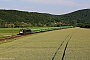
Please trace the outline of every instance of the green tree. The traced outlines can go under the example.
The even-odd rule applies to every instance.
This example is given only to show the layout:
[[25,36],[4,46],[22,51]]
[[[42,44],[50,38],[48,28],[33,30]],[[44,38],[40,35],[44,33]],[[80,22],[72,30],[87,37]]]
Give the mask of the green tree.
[[3,20],[1,18],[0,21],[0,27],[4,27],[4,23],[5,24]]
[[18,28],[21,26],[21,22],[17,21],[15,22],[14,23],[15,27],[19,27]]

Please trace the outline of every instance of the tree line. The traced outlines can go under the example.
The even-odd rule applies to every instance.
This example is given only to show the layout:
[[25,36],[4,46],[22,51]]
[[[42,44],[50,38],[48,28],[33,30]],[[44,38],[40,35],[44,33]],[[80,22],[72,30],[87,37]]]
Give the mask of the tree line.
[[90,9],[84,9],[72,12],[67,14],[59,15],[54,15],[45,13],[31,12],[24,11],[14,10],[8,10],[2,9],[4,10],[0,10],[0,27],[13,27],[11,26],[18,27],[30,27],[37,26],[41,27],[48,26],[60,26],[64,25],[62,26],[69,25],[81,27],[86,27],[90,28]]

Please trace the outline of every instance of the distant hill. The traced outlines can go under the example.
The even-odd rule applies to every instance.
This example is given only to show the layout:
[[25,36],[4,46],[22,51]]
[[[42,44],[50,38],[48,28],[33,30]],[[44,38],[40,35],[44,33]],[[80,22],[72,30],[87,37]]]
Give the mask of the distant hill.
[[75,20],[76,20],[78,24],[79,23],[90,24],[90,9],[82,9],[84,10],[79,10],[68,14],[62,15],[59,17],[65,20],[70,20],[68,21]]
[[90,9],[84,9],[76,11],[75,11],[68,14],[60,15],[61,20],[67,21],[68,23],[72,24],[72,22],[76,22],[76,25],[82,27],[90,27]]
[[[62,15],[53,15],[44,13],[32,12],[23,11],[13,10],[0,10],[0,27],[10,27],[14,24],[15,27],[22,27],[37,26],[60,26],[60,22],[61,23],[63,23],[61,25],[71,25],[78,26],[82,27],[80,26],[90,25],[90,9],[83,9],[81,10],[80,10],[66,14]],[[55,23],[57,24],[54,24]]]

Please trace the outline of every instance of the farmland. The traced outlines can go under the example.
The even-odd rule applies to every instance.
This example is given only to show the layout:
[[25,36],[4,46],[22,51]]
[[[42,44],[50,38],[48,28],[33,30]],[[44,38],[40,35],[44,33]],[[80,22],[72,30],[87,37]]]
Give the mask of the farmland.
[[90,57],[90,29],[73,28],[68,28],[70,29],[66,29],[51,31],[42,33],[30,35],[25,37],[19,38],[11,42],[5,43],[4,44],[0,44],[0,60],[5,60],[3,59],[11,60],[9,59],[14,60],[88,60],[90,59],[89,55]]
[[13,28],[0,28],[0,38],[7,36],[15,35],[19,33],[20,28],[16,28],[12,29]]
[[[5,38],[3,37],[11,36],[19,34],[20,29],[27,29],[25,28],[0,28],[0,38]],[[58,29],[62,29],[63,27],[63,29],[68,28],[72,28],[74,26],[63,26],[59,27],[33,27],[29,28],[32,32],[30,33],[42,32],[54,30]]]

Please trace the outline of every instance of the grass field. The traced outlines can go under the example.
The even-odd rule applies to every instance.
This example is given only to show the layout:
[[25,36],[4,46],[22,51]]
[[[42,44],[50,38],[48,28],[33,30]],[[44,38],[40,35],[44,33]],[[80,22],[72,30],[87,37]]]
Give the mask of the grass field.
[[90,29],[73,28],[72,28],[68,29],[58,30],[42,33],[36,34],[17,39],[18,40],[14,40],[14,41],[2,44],[0,44],[0,60],[11,60],[9,59],[14,60],[88,60],[90,59],[89,55],[90,57]]
[[19,32],[20,28],[13,28],[15,29],[9,28],[0,28],[0,36],[1,38],[6,36],[17,35]]

